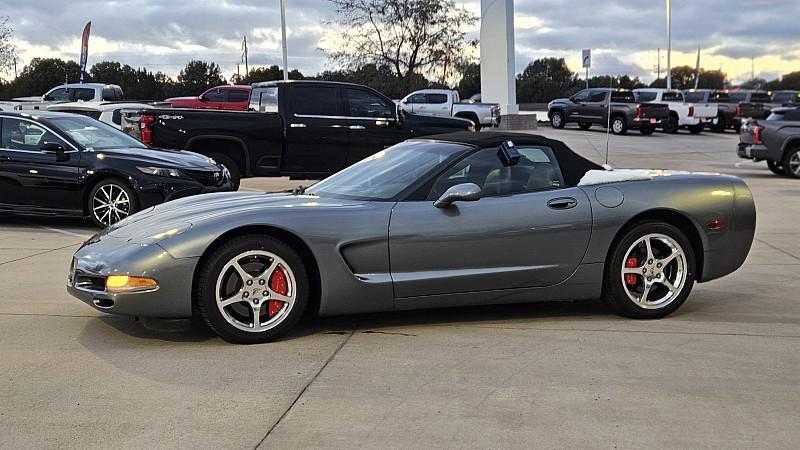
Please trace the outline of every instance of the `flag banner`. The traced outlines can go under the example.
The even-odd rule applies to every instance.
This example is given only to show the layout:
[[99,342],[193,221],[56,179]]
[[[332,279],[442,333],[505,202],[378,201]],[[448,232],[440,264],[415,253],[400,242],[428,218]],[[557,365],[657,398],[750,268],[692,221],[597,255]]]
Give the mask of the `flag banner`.
[[88,21],[83,30],[81,47],[80,66],[80,82],[83,83],[88,55],[88,44],[90,32],[91,25],[91,21]]

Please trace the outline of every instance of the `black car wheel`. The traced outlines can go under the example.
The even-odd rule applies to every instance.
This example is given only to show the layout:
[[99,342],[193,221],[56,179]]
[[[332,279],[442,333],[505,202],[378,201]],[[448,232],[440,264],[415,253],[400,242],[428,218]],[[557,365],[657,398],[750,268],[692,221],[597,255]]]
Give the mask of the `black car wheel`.
[[108,178],[100,181],[92,188],[88,197],[88,201],[87,210],[92,221],[98,227],[104,228],[124,219],[138,210],[138,204],[137,199],[133,190],[126,182],[115,178]]
[[687,126],[687,128],[690,132],[692,134],[698,134],[702,132],[703,130],[703,125],[701,124],[696,124],[698,125],[693,125]]
[[589,122],[579,122],[578,124],[580,129],[586,130],[591,129],[589,128],[593,125]]
[[639,129],[639,130],[641,134],[646,136],[651,135],[654,133],[655,129],[654,127],[644,126]]
[[564,128],[565,124],[563,113],[559,111],[554,111],[551,115],[550,120],[552,128],[560,129]]
[[228,342],[249,344],[269,342],[283,335],[293,327],[303,315],[309,296],[309,283],[307,273],[300,257],[292,248],[283,242],[267,235],[253,234],[234,238],[226,242],[205,258],[195,284],[194,301],[200,316],[212,330]]
[[644,221],[626,230],[612,249],[606,264],[603,291],[604,300],[609,304],[621,315],[638,319],[654,319],[664,317],[679,308],[691,292],[695,279],[695,255],[690,243],[684,234],[676,227],[666,223],[655,221]]
[[628,127],[624,117],[619,116],[611,117],[611,125],[610,123],[612,133],[616,135],[626,135]]
[[231,178],[231,180],[234,190],[238,190],[240,185],[241,175],[241,170],[238,164],[230,157],[224,154],[218,153],[214,153],[209,156],[213,159],[219,164],[225,167],[229,171]]
[[717,120],[716,124],[712,123],[710,127],[710,131],[717,133],[721,133],[725,131],[727,129],[728,125],[726,122],[724,115],[720,114],[717,116]]
[[785,154],[783,159],[782,166],[784,170],[785,175],[794,178],[800,178],[800,147],[789,148]]
[[679,129],[679,124],[678,117],[671,113],[668,119],[664,125],[664,131],[671,134],[677,134]]
[[767,160],[767,165],[768,167],[774,174],[783,176],[787,174],[786,173],[782,165],[774,161]]

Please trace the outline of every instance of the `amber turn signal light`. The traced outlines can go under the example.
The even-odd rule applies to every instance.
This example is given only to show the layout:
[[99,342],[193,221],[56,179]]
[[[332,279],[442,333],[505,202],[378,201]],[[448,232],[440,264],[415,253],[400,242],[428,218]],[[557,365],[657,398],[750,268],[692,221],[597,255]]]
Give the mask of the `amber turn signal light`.
[[107,277],[106,282],[106,291],[114,293],[132,292],[136,291],[153,289],[158,286],[157,281],[151,278],[122,275],[112,275]]

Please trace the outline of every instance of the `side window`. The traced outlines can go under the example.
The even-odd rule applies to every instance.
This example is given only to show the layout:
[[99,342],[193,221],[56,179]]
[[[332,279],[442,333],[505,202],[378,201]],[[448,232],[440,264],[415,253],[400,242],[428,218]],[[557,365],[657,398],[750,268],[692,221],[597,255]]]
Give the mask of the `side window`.
[[77,89],[73,89],[74,101],[90,101],[94,100],[95,93],[94,89],[78,88]]
[[650,102],[654,101],[657,97],[657,93],[655,92],[635,92],[635,96],[638,102]]
[[611,102],[628,103],[636,103],[636,99],[631,91],[611,91]]
[[604,91],[592,91],[588,101],[591,102],[602,102],[604,101],[606,96],[606,92]]
[[419,104],[426,103],[426,98],[425,94],[415,94],[410,97],[409,98],[407,103],[414,104]]
[[745,102],[747,99],[747,94],[745,93],[732,93],[728,95],[730,99],[733,103]]
[[732,102],[730,97],[728,93],[720,92],[715,92],[711,97],[710,101],[716,103],[730,103]]
[[590,93],[590,91],[588,90],[582,90],[576,94],[572,97],[572,101],[577,102],[584,102],[588,101]]
[[772,100],[771,99],[768,94],[764,93],[753,93],[751,97],[751,101],[753,102],[760,103],[768,103]]
[[497,148],[491,148],[483,149],[469,156],[455,164],[441,175],[434,183],[428,198],[430,200],[435,200],[451,187],[463,183],[474,183],[481,187],[484,197],[518,194],[554,189],[564,186],[563,178],[557,161],[551,149],[547,147],[522,146],[517,148],[522,157],[516,166],[504,167],[497,155]]
[[428,97],[427,103],[432,104],[442,104],[447,103],[447,95],[443,94],[427,94],[427,99]]
[[59,88],[52,91],[45,95],[44,100],[47,101],[54,101],[65,102],[70,101],[70,92],[65,88]]
[[395,117],[396,109],[394,105],[387,104],[384,99],[370,92],[359,89],[347,88],[345,89],[349,105],[349,116],[354,117],[383,118],[390,118]]
[[662,97],[662,100],[665,101],[684,102],[683,95],[683,94],[679,92],[665,92]]
[[102,89],[102,100],[105,101],[113,101],[117,100],[116,95],[116,94],[113,88],[107,87]]
[[226,101],[226,91],[222,89],[213,89],[206,92],[202,95],[207,101],[214,102],[222,102]]
[[292,110],[294,114],[303,115],[330,116],[342,116],[341,106],[340,91],[338,87],[324,86],[300,86],[291,86],[291,94]]
[[247,102],[249,99],[249,95],[248,91],[242,90],[230,90],[229,95],[228,102]]
[[250,97],[249,110],[254,111],[273,113],[278,113],[278,86],[270,86],[270,87],[260,88],[254,88]]
[[8,149],[24,150],[29,151],[39,151],[41,146],[46,143],[51,142],[60,143],[66,147],[65,142],[45,129],[31,122],[24,120],[8,118],[2,119],[2,126],[0,147]]

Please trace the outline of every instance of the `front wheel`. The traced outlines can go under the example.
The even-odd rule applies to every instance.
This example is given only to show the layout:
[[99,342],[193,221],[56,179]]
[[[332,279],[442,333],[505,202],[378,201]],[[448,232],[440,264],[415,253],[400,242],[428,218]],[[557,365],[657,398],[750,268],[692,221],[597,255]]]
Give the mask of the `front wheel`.
[[604,300],[623,316],[639,319],[652,319],[664,317],[678,309],[688,296],[692,289],[695,281],[695,255],[690,243],[682,231],[670,224],[656,221],[647,221],[634,226],[627,230],[612,250],[607,261],[603,289]]
[[800,178],[800,147],[795,147],[788,150],[784,156],[782,166],[786,175],[793,178]]
[[620,116],[616,116],[611,118],[611,130],[613,134],[618,135],[626,135],[628,127],[626,122],[624,118]]
[[773,161],[768,160],[767,163],[768,168],[775,174],[781,176],[786,175],[786,174],[783,167],[780,163]]
[[564,128],[565,124],[564,118],[563,114],[559,111],[556,111],[551,114],[550,120],[552,128],[560,129]]
[[137,199],[133,190],[126,182],[115,178],[110,178],[99,181],[92,189],[88,197],[88,202],[87,209],[93,223],[100,228],[104,228],[114,224],[134,213],[138,210],[138,206]]
[[200,316],[216,333],[229,342],[249,344],[270,342],[288,331],[301,319],[308,302],[309,284],[307,273],[300,257],[293,249],[281,241],[266,235],[254,234],[234,238],[218,248],[206,259],[199,273],[195,286],[194,301]]

